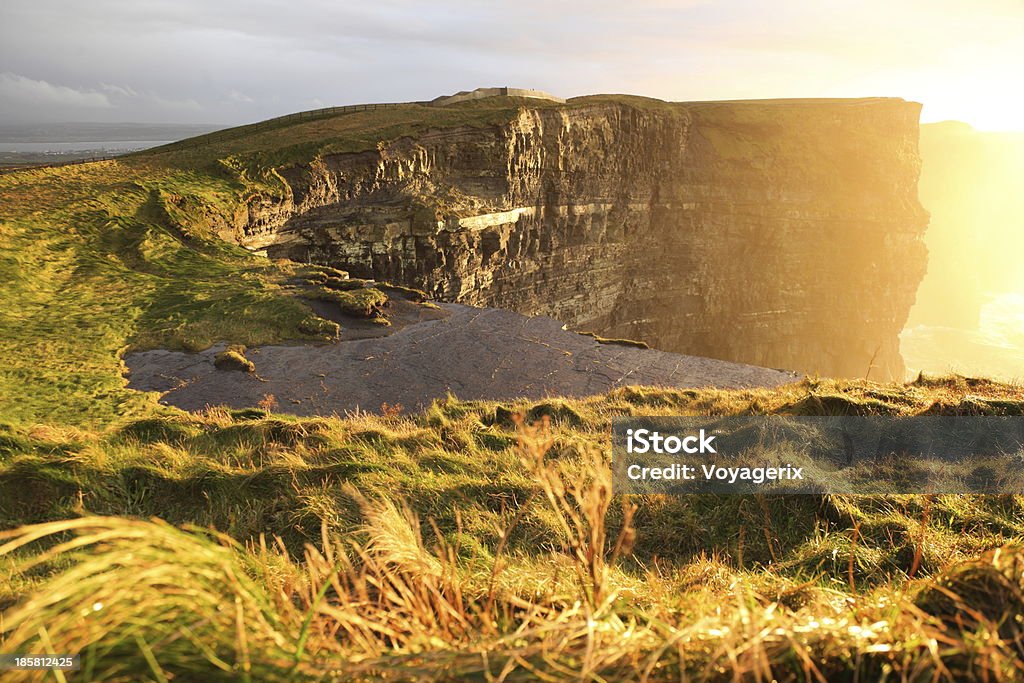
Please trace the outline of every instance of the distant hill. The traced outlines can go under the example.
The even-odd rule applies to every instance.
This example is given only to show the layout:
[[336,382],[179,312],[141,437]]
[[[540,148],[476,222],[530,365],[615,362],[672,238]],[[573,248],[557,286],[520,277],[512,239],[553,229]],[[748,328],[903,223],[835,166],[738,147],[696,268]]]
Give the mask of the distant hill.
[[36,143],[95,142],[124,140],[141,141],[159,141],[178,140],[217,130],[226,126],[218,124],[192,124],[127,122],[115,123],[80,122],[60,122],[56,123],[0,123],[0,143]]
[[6,167],[19,168],[27,166],[64,163],[111,156],[144,149],[210,132],[224,127],[216,124],[179,124],[62,122],[64,123],[0,123],[0,168]]

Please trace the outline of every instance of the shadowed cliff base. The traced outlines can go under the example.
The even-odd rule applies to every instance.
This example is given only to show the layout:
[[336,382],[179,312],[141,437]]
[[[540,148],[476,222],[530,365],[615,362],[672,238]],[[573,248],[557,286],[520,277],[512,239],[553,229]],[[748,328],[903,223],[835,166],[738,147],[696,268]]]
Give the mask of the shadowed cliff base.
[[129,389],[164,392],[160,402],[191,411],[221,404],[235,408],[255,407],[272,395],[280,411],[300,415],[327,415],[359,409],[376,410],[384,404],[418,410],[449,394],[469,400],[539,399],[554,396],[591,396],[628,384],[677,388],[733,388],[776,387],[799,379],[793,373],[636,347],[566,331],[560,322],[546,317],[527,317],[508,311],[442,303],[443,318],[414,322],[388,335],[317,345],[265,346],[247,350],[247,358],[256,365],[253,373],[218,370],[214,363],[225,346],[220,344],[200,353],[153,350],[130,354],[124,358],[129,371]]

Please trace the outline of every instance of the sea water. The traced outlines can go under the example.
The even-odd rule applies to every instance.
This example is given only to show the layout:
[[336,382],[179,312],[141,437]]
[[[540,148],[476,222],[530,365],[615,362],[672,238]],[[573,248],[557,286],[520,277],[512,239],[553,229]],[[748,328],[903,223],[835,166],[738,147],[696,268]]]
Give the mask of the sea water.
[[973,376],[982,376],[1009,381],[1024,381],[1024,293],[1000,293],[991,295],[981,308],[979,325],[977,329],[923,325],[918,325],[905,328],[901,335],[901,350],[911,378],[921,370],[928,374],[946,374],[953,372]]

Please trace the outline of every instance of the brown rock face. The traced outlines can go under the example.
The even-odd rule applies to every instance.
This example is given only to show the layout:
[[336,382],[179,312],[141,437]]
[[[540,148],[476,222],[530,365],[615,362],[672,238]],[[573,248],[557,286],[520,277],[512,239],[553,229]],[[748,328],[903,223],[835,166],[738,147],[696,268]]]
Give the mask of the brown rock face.
[[919,105],[896,99],[767,101],[673,104],[636,99],[580,98],[561,106],[523,106],[504,125],[432,131],[381,145],[373,151],[319,157],[313,164],[282,171],[291,196],[252,200],[244,217],[243,244],[279,256],[330,264],[352,273],[422,288],[440,299],[554,317],[574,329],[642,340],[663,350],[828,375],[903,379],[898,337],[925,269],[926,253],[921,237],[929,219],[917,200]]

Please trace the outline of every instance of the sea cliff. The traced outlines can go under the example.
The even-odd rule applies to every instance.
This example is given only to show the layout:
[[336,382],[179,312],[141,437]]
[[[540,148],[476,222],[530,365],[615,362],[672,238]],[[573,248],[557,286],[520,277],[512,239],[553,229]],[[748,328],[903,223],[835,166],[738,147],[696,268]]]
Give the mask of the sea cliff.
[[926,251],[921,238],[929,219],[917,199],[919,105],[898,99],[806,100],[668,103],[640,98],[594,96],[557,104],[518,100],[505,121],[486,125],[431,128],[357,152],[326,153],[279,170],[283,192],[253,194],[235,217],[235,238],[251,249],[265,249],[270,256],[334,265],[354,274],[421,288],[443,300],[552,316],[573,329],[642,340],[660,349],[824,375],[903,379],[898,338],[925,270]]

